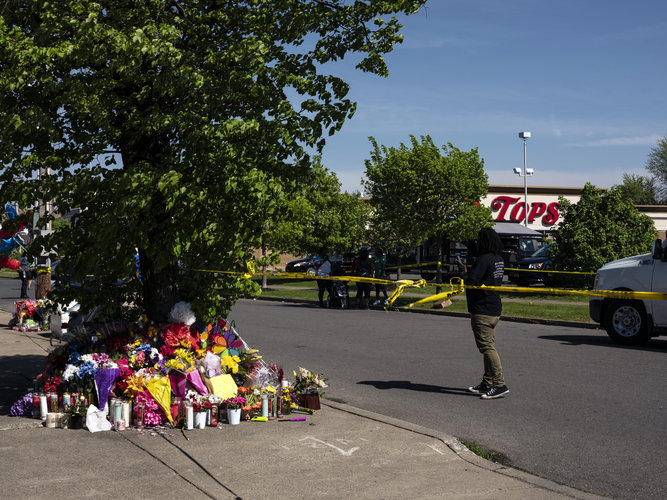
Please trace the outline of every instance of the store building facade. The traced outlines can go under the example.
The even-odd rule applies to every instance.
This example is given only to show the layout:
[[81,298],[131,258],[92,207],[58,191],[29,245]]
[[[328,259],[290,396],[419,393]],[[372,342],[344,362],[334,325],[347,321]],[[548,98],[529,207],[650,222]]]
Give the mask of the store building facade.
[[[573,203],[578,202],[583,188],[563,187],[528,186],[528,220],[527,227],[542,233],[547,233],[557,228],[560,222],[559,203],[559,197],[562,197]],[[482,200],[482,204],[491,208],[493,217],[496,222],[512,222],[524,224],[525,215],[524,206],[525,193],[524,186],[490,185],[488,195]],[[667,232],[667,205],[636,205],[639,210],[653,219],[655,227],[659,233],[659,237],[664,239]]]

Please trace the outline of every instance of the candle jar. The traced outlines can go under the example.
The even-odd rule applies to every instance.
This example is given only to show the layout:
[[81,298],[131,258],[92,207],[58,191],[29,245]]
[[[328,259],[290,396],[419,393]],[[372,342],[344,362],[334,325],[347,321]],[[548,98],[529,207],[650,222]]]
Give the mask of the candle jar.
[[210,409],[210,417],[209,426],[216,427],[217,427],[218,423],[218,417],[219,409],[218,405],[214,404],[213,404]]
[[192,404],[193,403],[187,402],[185,404],[184,402],[185,414],[186,430],[192,430],[194,427],[194,412]]
[[135,415],[135,427],[140,430],[144,429],[145,404],[146,403],[140,402],[142,403],[136,403],[134,411]]
[[40,397],[39,393],[35,392],[34,394],[33,392],[33,403],[32,418],[35,419],[40,419],[41,417],[40,402]]
[[57,426],[57,413],[55,412],[48,412],[46,416],[45,422],[45,426],[48,428],[56,428]]
[[66,392],[63,395],[63,408],[66,412],[69,409],[72,403],[71,397],[70,393]]
[[41,420],[46,420],[46,417],[48,412],[48,408],[47,397],[45,393],[40,393],[39,397],[40,401],[40,416]]
[[262,393],[261,398],[261,416],[265,418],[269,417],[269,405],[268,396],[266,393]]
[[181,398],[179,397],[174,397],[174,398],[171,403],[170,409],[172,418],[174,422],[178,422],[180,416],[181,410]]
[[51,413],[57,413],[58,411],[58,397],[57,393],[53,392],[51,392],[47,394],[47,399],[49,411]]
[[127,428],[130,427],[131,423],[131,402],[127,401],[123,401],[122,404],[122,413],[125,427]]
[[71,416],[67,413],[60,413],[59,415],[60,419],[60,423],[59,427],[65,429],[69,429],[70,427],[70,422]]
[[112,419],[114,426],[117,431],[124,430],[125,428],[125,423],[123,418],[122,409],[122,402],[118,399],[113,399],[113,406],[112,413],[113,417]]

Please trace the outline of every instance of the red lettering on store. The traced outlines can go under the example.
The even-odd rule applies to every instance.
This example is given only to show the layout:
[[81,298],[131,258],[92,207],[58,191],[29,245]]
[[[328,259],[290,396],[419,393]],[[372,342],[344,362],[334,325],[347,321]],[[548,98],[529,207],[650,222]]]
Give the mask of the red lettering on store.
[[[492,200],[491,205],[492,212],[498,212],[495,218],[498,222],[507,221],[506,217],[509,211],[509,220],[517,222],[521,222],[525,220],[525,210],[524,203],[520,197],[502,196],[498,196]],[[558,202],[553,202],[548,205],[543,202],[534,202],[530,204],[528,215],[528,221],[533,222],[540,217],[543,225],[551,226],[557,222],[559,217],[559,208],[560,206]]]
[[521,202],[516,204],[513,208],[510,215],[511,220],[516,221],[524,221],[525,217],[524,203],[523,201]]
[[491,203],[491,207],[494,212],[500,209],[500,212],[495,220],[498,221],[504,221],[506,212],[511,205],[520,199],[519,197],[501,196],[497,196]]
[[556,202],[552,202],[548,207],[547,211],[548,213],[543,218],[543,223],[546,225],[552,225],[556,223],[559,217],[559,209],[560,205]]
[[535,218],[539,217],[543,215],[547,209],[546,203],[540,202],[531,203],[531,207],[528,218],[529,222],[534,222]]

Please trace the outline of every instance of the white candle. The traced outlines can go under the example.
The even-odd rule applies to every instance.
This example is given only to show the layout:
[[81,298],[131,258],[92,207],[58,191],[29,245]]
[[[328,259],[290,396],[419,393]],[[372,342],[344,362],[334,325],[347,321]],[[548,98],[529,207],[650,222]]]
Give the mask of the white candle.
[[48,397],[44,394],[40,394],[39,399],[40,397],[40,410],[41,418],[42,420],[46,420],[48,411],[47,398]]
[[57,426],[57,413],[48,412],[46,416],[46,427],[49,428],[56,428]]
[[128,401],[123,401],[122,406],[122,414],[126,429],[127,427],[128,429],[131,424],[131,403]]
[[193,408],[191,405],[187,405],[189,406],[186,406],[186,429],[191,431],[194,427],[194,415]]

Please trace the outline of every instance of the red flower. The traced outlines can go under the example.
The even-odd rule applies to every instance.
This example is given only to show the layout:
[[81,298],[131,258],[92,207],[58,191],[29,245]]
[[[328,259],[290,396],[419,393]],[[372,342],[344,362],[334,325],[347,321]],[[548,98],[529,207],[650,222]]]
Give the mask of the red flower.
[[210,409],[211,407],[211,403],[209,401],[205,401],[203,404],[204,408],[206,409]]
[[178,338],[175,333],[171,331],[167,331],[166,333],[165,331],[165,344],[169,347],[175,348],[179,346],[180,346],[180,342]]
[[159,350],[163,357],[168,358],[172,357],[175,351],[173,348],[166,345],[163,345]]

